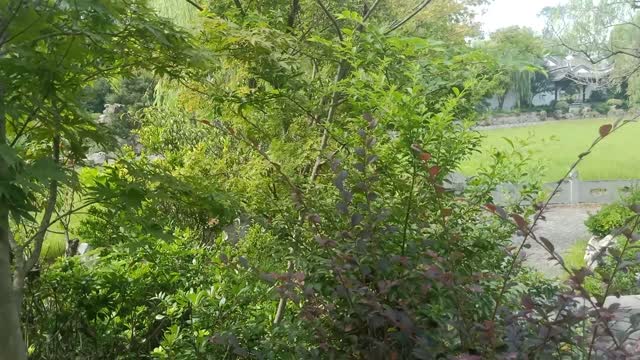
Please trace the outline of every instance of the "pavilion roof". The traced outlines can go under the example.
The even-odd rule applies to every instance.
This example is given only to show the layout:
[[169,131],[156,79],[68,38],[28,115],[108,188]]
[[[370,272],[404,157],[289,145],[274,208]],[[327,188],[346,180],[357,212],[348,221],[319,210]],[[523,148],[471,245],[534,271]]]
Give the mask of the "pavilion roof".
[[549,79],[555,82],[567,79],[582,85],[590,85],[588,84],[600,85],[609,78],[613,70],[613,65],[606,62],[602,62],[594,64],[584,56],[578,55],[569,55],[565,57],[553,56],[547,56],[545,59],[545,67],[549,75]]

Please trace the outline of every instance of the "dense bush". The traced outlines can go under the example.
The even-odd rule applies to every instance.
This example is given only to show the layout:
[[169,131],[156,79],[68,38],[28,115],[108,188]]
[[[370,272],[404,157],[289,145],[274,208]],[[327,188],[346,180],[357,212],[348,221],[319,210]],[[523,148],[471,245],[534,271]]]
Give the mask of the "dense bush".
[[[188,359],[206,355],[215,358],[222,357],[228,348],[210,341],[210,337],[233,333],[242,343],[268,341],[270,317],[275,307],[268,293],[270,285],[257,280],[256,271],[228,244],[220,239],[209,247],[193,247],[186,233],[171,243],[157,242],[142,246],[119,245],[92,253],[88,258],[73,258],[61,259],[31,284],[25,309],[28,326],[29,351],[32,359],[69,358],[113,359],[170,358]],[[276,343],[273,348],[262,347],[264,351],[277,352]]]
[[605,206],[595,214],[590,216],[585,222],[585,224],[591,233],[600,237],[604,237],[610,234],[614,230],[622,226],[629,217],[633,215],[633,212],[625,205],[618,203],[615,203]]
[[608,94],[607,90],[603,89],[599,89],[597,90],[593,90],[590,95],[589,100],[591,102],[603,102],[607,101],[610,95]]
[[[619,295],[637,295],[640,289],[638,285],[638,281],[640,274],[640,265],[637,264],[637,257],[640,249],[637,245],[629,244],[625,244],[627,240],[623,237],[618,237],[615,244],[603,258],[594,272],[594,275],[589,277],[585,280],[585,288],[592,294],[596,296],[601,296],[609,286],[609,293]],[[610,275],[615,273],[618,274],[612,280]]]
[[592,105],[592,109],[600,114],[605,115],[609,113],[610,108],[609,104],[608,104],[604,102],[599,102],[601,103],[593,103]]
[[568,102],[561,100],[562,101],[557,101],[554,105],[554,109],[559,111],[563,113],[565,113],[569,112],[569,109],[570,107]]
[[[87,133],[98,139],[98,126],[72,107],[58,111],[57,97],[49,110],[60,123],[49,124],[50,117],[40,119],[46,131],[19,156],[1,146],[0,166],[11,161],[11,239],[5,230],[0,235],[13,248],[4,254],[4,291],[23,298],[0,302],[15,317],[11,335],[23,331],[32,359],[88,358],[231,359],[237,358],[302,359],[564,358],[589,357],[599,337],[606,337],[610,312],[602,308],[609,287],[595,301],[583,286],[587,270],[568,270],[550,240],[533,232],[546,207],[541,201],[540,167],[517,145],[495,151],[490,160],[461,190],[452,184],[453,173],[479,148],[483,136],[475,130],[478,104],[497,89],[503,69],[491,55],[451,36],[460,24],[433,22],[403,29],[405,8],[357,2],[271,2],[211,2],[201,10],[196,2],[173,2],[175,12],[190,18],[193,32],[182,33],[155,17],[144,1],[129,3],[101,0],[96,7],[81,2],[70,12],[64,2],[45,2],[67,28],[87,30],[86,18],[118,31],[94,34],[112,46],[131,39],[120,55],[96,46],[93,41],[56,44],[61,59],[70,53],[74,59],[55,79],[74,79],[77,55],[88,66],[96,63],[93,51],[121,66],[112,56],[149,53],[138,66],[156,64],[154,56],[164,56],[154,70],[163,80],[157,106],[141,111],[136,133],[144,147],[139,157],[124,147],[117,161],[78,175]],[[76,232],[97,249],[93,253],[32,267],[30,253],[54,222],[66,217],[68,213],[86,212]],[[525,252],[535,240],[572,278],[563,285],[546,280],[524,267]],[[494,205],[493,191],[503,183],[520,184],[519,194]],[[0,79],[14,85],[24,70],[12,62],[11,71],[0,66]],[[30,158],[40,152],[66,166],[58,173]],[[11,260],[15,268],[33,270],[24,284],[12,283]],[[20,129],[12,121],[30,121],[24,103],[10,123],[12,132]],[[622,124],[601,126],[594,145]],[[415,36],[423,33],[427,28],[443,40]],[[68,206],[57,194],[71,193],[69,202],[81,202]],[[589,346],[580,338],[590,332],[596,336]],[[82,75],[77,87],[82,88],[94,74]],[[597,351],[620,355],[624,351],[619,347]],[[598,311],[579,309],[579,301],[586,302]],[[130,83],[135,91],[152,83]],[[464,10],[444,19],[466,17]],[[44,203],[47,219],[36,210]],[[0,206],[5,224],[10,214]],[[117,17],[131,14],[133,23]],[[20,49],[35,58],[28,45]],[[92,44],[89,51],[75,45]],[[635,227],[624,233],[632,239]]]

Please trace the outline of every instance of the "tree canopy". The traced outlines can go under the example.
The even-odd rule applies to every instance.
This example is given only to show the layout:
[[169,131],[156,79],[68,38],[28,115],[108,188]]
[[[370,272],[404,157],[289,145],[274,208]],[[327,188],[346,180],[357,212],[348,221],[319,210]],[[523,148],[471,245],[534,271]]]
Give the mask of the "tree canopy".
[[[0,0],[0,320],[0,359],[231,359],[368,358],[393,359],[560,358],[579,354],[590,358],[600,336],[611,336],[604,300],[617,289],[613,286],[592,295],[583,285],[587,270],[568,268],[549,240],[535,235],[535,224],[545,216],[540,168],[513,142],[510,149],[491,152],[490,160],[460,189],[454,173],[480,146],[482,136],[476,129],[483,99],[514,85],[523,103],[531,101],[531,78],[546,50],[531,30],[516,27],[497,32],[482,46],[470,46],[466,39],[478,32],[473,10],[484,0],[365,1],[292,0],[288,1]],[[537,241],[572,279],[564,285],[545,280],[523,265],[524,250]],[[603,125],[580,160],[599,142],[627,122]],[[520,184],[517,195],[496,201],[495,190],[504,183]],[[119,112],[95,116],[102,104],[119,102]],[[592,320],[593,342],[585,347],[583,340],[586,318]],[[575,298],[598,310],[587,314],[568,305]],[[614,339],[608,354],[625,353],[625,339]],[[638,214],[634,214],[625,233],[632,241]],[[57,237],[66,251],[51,255]],[[522,241],[514,246],[513,235],[522,234]]]

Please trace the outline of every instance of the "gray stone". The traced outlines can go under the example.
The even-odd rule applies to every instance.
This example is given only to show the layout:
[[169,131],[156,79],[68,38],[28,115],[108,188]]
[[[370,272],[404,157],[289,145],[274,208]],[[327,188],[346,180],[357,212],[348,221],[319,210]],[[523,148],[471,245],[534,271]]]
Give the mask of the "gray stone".
[[107,125],[111,125],[118,116],[120,116],[126,112],[126,106],[121,104],[105,104],[105,108],[102,113],[99,117],[97,121],[100,124]]
[[87,163],[91,166],[100,166],[104,165],[107,161],[108,158],[106,153],[104,152],[95,152],[97,153],[88,154],[86,159]]
[[233,244],[235,244],[244,237],[249,229],[251,224],[251,220],[245,215],[242,215],[237,218],[232,223],[228,225],[223,228],[223,235],[226,241],[228,241]]
[[611,234],[602,239],[596,236],[591,237],[588,243],[584,258],[586,264],[589,269],[593,271],[598,266],[602,259],[607,253],[607,249],[615,243],[614,238]]
[[83,242],[78,245],[77,252],[78,255],[83,255],[87,253],[91,248],[91,246],[87,243]]

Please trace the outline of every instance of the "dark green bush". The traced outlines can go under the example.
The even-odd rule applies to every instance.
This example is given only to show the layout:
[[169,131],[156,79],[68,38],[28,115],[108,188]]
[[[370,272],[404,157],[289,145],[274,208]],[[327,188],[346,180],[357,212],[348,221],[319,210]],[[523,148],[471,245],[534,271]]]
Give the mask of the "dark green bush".
[[605,115],[609,112],[611,106],[606,103],[602,102],[600,103],[596,103],[592,104],[592,109],[600,114]]
[[614,203],[604,207],[597,213],[589,217],[585,222],[585,224],[592,234],[601,237],[609,235],[611,231],[622,226],[627,218],[633,215],[633,212],[627,207],[622,204]]
[[[617,238],[616,243],[606,256],[604,256],[601,262],[595,270],[593,275],[586,278],[584,285],[587,290],[594,296],[601,297],[608,286],[609,286],[608,294],[631,295],[638,294],[639,289],[637,279],[640,272],[640,265],[637,261],[638,251],[638,247],[628,244],[622,256],[621,266],[618,261],[612,254],[620,254],[624,247],[626,239],[622,236]],[[608,280],[615,271],[616,275],[610,286]],[[618,271],[615,270],[618,265]]]
[[562,113],[566,113],[568,112],[570,107],[567,101],[557,101],[554,106],[554,109],[557,110],[561,111]]

